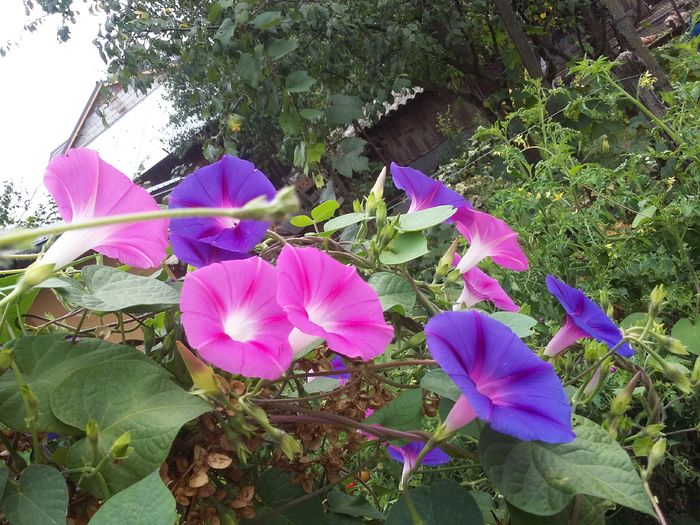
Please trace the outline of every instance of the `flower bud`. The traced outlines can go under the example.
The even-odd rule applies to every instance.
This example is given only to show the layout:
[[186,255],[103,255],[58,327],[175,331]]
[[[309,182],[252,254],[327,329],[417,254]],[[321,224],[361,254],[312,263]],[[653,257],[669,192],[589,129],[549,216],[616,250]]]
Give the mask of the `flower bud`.
[[592,397],[596,392],[601,383],[602,369],[602,365],[598,366],[589,382],[585,387],[583,391],[584,395],[588,398]]
[[375,217],[377,231],[381,230],[386,223],[387,215],[387,210],[385,202],[383,200],[379,200],[376,204],[376,208]]
[[448,284],[452,284],[456,282],[460,279],[462,274],[460,273],[459,269],[455,269],[448,273],[446,277],[445,282]]
[[675,338],[654,332],[650,332],[650,335],[655,339],[662,345],[664,349],[673,354],[678,355],[689,355],[687,348],[681,341]]
[[302,452],[302,448],[299,442],[294,438],[286,432],[280,431],[281,433],[278,437],[278,443],[281,450],[289,460],[293,460],[296,457],[301,456]]
[[370,194],[376,196],[374,197],[378,200],[382,199],[385,184],[387,175],[387,167],[383,167],[372,188]]
[[691,375],[690,379],[691,383],[697,390],[700,385],[700,357],[695,359],[694,366]]
[[22,289],[27,289],[40,284],[51,276],[54,272],[54,263],[41,264],[41,259],[31,265],[27,268],[23,277],[18,286],[22,287]]
[[208,395],[214,395],[221,392],[220,385],[212,368],[201,361],[181,342],[177,340],[176,344],[178,351],[195,385],[204,391]]
[[686,373],[686,369],[677,363],[667,361],[662,359],[660,363],[664,373],[669,380],[683,393],[687,395],[692,393],[693,390],[689,379]]
[[39,412],[38,408],[39,408],[38,400],[29,386],[30,385],[22,384],[19,387],[20,394],[25,405],[26,412],[26,416],[25,420],[28,427],[31,426],[31,423],[37,420]]
[[99,424],[95,420],[91,418],[86,424],[85,430],[88,441],[93,445],[97,445],[99,437]]
[[643,477],[646,481],[650,478],[652,473],[655,468],[664,462],[667,446],[667,441],[665,438],[661,438],[653,445],[649,454],[646,468],[643,473]]
[[453,267],[453,261],[458,247],[459,241],[458,239],[455,239],[448,248],[446,252],[442,256],[438,263],[436,270],[435,275],[436,280],[446,276]]
[[110,453],[111,457],[115,460],[122,460],[127,458],[130,453],[134,450],[130,445],[131,439],[131,432],[125,432],[116,439],[113,444],[111,448]]
[[658,284],[652,291],[650,295],[649,316],[655,318],[659,310],[665,295],[665,290],[663,284]]
[[12,350],[7,348],[3,348],[0,352],[0,374],[1,374],[12,366]]
[[611,403],[610,410],[610,414],[613,416],[619,416],[624,414],[627,410],[631,401],[634,389],[641,375],[641,371],[638,371],[630,381],[616,396]]

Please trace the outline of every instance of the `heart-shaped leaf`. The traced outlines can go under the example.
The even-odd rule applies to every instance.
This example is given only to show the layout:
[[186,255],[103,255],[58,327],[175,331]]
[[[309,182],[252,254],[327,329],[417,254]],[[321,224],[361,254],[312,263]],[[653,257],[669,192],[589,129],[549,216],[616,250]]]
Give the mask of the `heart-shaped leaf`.
[[426,372],[421,379],[420,385],[424,389],[435,393],[442,397],[456,402],[462,394],[460,390],[450,377],[441,370],[437,369],[433,369]]
[[[445,479],[438,479],[430,487],[424,486],[409,490],[409,495],[416,511],[422,519],[422,523],[426,525],[483,525],[483,520],[481,512],[475,501],[467,490],[454,481]],[[392,507],[384,525],[403,525],[415,523],[407,506],[405,496],[401,496]]]
[[402,231],[421,231],[440,224],[452,216],[456,212],[456,208],[448,205],[443,205],[405,214],[399,216],[398,229]]
[[2,510],[9,522],[13,525],[65,525],[68,508],[68,491],[65,479],[56,469],[45,465],[30,465],[21,475],[19,479],[19,487],[8,494],[2,504]]
[[374,289],[382,305],[383,311],[395,311],[403,315],[407,315],[414,307],[416,300],[416,295],[410,284],[404,279],[394,274],[386,272],[379,272],[372,275],[368,281],[369,285]]
[[[81,369],[69,376],[55,388],[51,396],[51,409],[64,424],[83,429],[89,420],[95,420],[99,426],[99,437],[98,446],[100,457],[108,454],[115,439],[127,432],[131,433],[131,445],[134,450],[125,460],[118,463],[107,463],[101,470],[111,493],[116,493],[139,481],[159,467],[166,457],[173,441],[182,424],[212,409],[208,403],[187,393],[153,366],[139,362],[115,362]],[[68,456],[68,468],[78,468],[84,466],[91,456],[88,440],[83,439],[71,446]],[[101,494],[98,485],[92,479],[82,482],[93,494]]]
[[413,430],[421,428],[422,412],[422,389],[411,389],[405,391],[381,408],[373,413],[370,417],[365,420],[365,424],[379,424],[386,427],[398,430]]
[[131,525],[173,525],[176,509],[176,503],[171,493],[161,480],[158,469],[145,478],[129,487],[108,500],[93,516],[89,521],[89,525],[121,525],[127,523]]
[[[77,429],[65,424],[53,415],[50,405],[50,396],[56,386],[72,373],[80,369],[102,363],[111,364],[117,362],[142,363],[152,368],[154,372],[163,375],[168,374],[140,352],[131,347],[113,344],[97,339],[82,339],[75,343],[70,342],[62,334],[18,338],[9,345],[12,350],[14,360],[25,381],[30,387],[39,402],[37,425],[39,431],[74,434],[82,431],[84,427]],[[25,409],[14,374],[5,372],[0,378],[0,420],[9,427],[18,430],[26,431]]]
[[671,336],[679,340],[686,346],[688,351],[696,355],[700,355],[700,316],[698,316],[693,320],[686,318],[681,319],[672,327]]
[[427,241],[425,236],[420,232],[399,233],[389,244],[385,250],[380,254],[379,259],[383,264],[392,265],[400,264],[411,261],[428,253]]
[[[268,525],[299,525],[322,524],[326,522],[320,497],[309,498],[301,486],[292,484],[290,474],[273,469],[267,469],[257,480],[255,489],[256,499],[256,521]],[[286,510],[264,519],[266,515],[282,506],[300,498],[304,498],[304,500]]]
[[529,316],[523,314],[512,312],[496,312],[488,315],[507,326],[520,338],[527,337],[535,333],[532,329],[537,323],[535,319]]
[[330,232],[345,228],[352,225],[363,221],[366,217],[365,213],[359,212],[355,212],[353,213],[347,214],[336,217],[330,220],[324,224],[324,231]]

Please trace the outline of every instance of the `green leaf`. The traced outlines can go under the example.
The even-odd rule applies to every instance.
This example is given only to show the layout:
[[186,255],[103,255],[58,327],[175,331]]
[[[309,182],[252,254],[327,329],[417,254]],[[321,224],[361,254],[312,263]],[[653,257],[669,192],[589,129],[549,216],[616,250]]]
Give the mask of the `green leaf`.
[[462,394],[460,389],[455,384],[450,377],[441,370],[437,369],[431,369],[425,373],[421,379],[420,385],[424,389],[435,393],[444,398],[446,398],[456,402]]
[[[8,308],[5,320],[7,322],[0,327],[0,344],[1,344],[20,334],[21,330],[16,324],[18,317],[18,310],[21,315],[26,314],[29,310],[34,302],[40,290],[35,288],[22,293],[19,300]],[[0,278],[0,288],[10,287],[16,285],[20,278],[17,274],[16,275]],[[0,299],[4,296],[0,291]],[[9,327],[12,327],[12,335]],[[2,307],[0,314],[4,308]]]
[[306,161],[308,165],[312,165],[318,163],[322,157],[325,151],[325,145],[322,143],[307,143],[306,154]]
[[672,327],[671,336],[679,340],[686,346],[688,351],[696,355],[700,355],[700,316],[696,316],[694,320],[686,318],[681,319]]
[[413,309],[416,301],[416,295],[410,284],[402,278],[392,273],[384,272],[379,272],[374,274],[369,278],[368,283],[375,291],[381,302],[383,311],[395,311],[405,316]]
[[266,30],[271,29],[281,24],[285,20],[282,16],[280,11],[268,11],[262,13],[254,18],[252,22],[255,27],[261,30]]
[[223,46],[227,46],[231,41],[235,33],[236,25],[230,18],[225,18],[214,36],[214,39],[219,41]]
[[636,469],[629,456],[607,432],[596,424],[580,416],[574,416],[575,442],[554,445],[535,441],[525,442],[496,432],[487,427],[482,432],[479,443],[479,453],[484,470],[491,482],[512,504],[529,513],[540,515],[553,515],[565,508],[577,493],[610,500],[633,509],[653,515],[653,511]]
[[4,494],[5,489],[9,475],[9,470],[4,462],[0,464],[0,501],[2,501]]
[[125,523],[132,525],[173,525],[176,509],[176,503],[171,493],[161,480],[158,469],[148,476],[107,500],[89,521],[89,525],[121,525]]
[[636,228],[644,222],[651,219],[655,214],[657,210],[657,206],[651,205],[644,208],[637,214],[633,220],[632,224],[632,228]]
[[635,326],[643,326],[646,322],[648,318],[648,314],[645,312],[637,312],[629,314],[620,324],[621,329],[628,329]]
[[[287,108],[280,113],[279,120],[280,127],[285,134],[289,136],[295,136],[299,134],[302,126],[302,122],[295,110],[292,108]],[[295,165],[302,165],[297,163],[295,159]]]
[[117,311],[142,306],[167,306],[179,303],[180,294],[178,290],[169,284],[154,278],[131,274],[112,267],[96,265],[89,265],[81,269],[82,284],[74,280],[71,287],[58,289],[59,293],[70,303],[96,311]]
[[360,496],[353,496],[341,492],[337,490],[332,490],[327,495],[327,501],[332,513],[343,514],[355,517],[366,517],[371,519],[384,520],[385,516],[374,507],[368,503],[364,497]]
[[449,218],[456,212],[456,208],[448,205],[443,205],[430,208],[407,214],[400,215],[397,229],[407,232],[414,231],[421,231],[442,223]]
[[421,428],[422,414],[422,389],[418,388],[416,389],[407,389],[394,399],[378,410],[365,420],[365,424],[379,424],[386,427],[398,430],[413,430]]
[[319,376],[308,382],[304,385],[304,390],[308,393],[313,394],[321,392],[328,392],[333,390],[339,387],[340,383],[338,379],[330,377]]
[[272,511],[290,502],[308,496],[301,486],[291,484],[291,474],[274,469],[268,469],[260,475],[256,483],[256,521],[268,525],[300,525],[321,524],[325,523],[322,503],[319,497],[307,499],[267,519],[262,519]]
[[576,511],[576,525],[605,525],[605,512],[609,505],[603,500],[582,495],[577,495],[564,510],[556,514],[549,516],[540,516],[531,514],[524,511],[506,501],[511,521],[511,525],[568,525],[573,522],[572,519]]
[[[83,430],[68,426],[55,417],[51,410],[50,403],[51,394],[58,384],[75,371],[102,363],[109,365],[119,362],[130,364],[143,363],[162,375],[167,373],[142,353],[129,346],[117,345],[98,339],[82,339],[74,344],[66,339],[63,334],[23,337],[15,340],[7,346],[12,348],[13,358],[25,381],[37,398],[39,403],[37,425],[39,431],[73,434]],[[0,419],[7,427],[26,432],[25,410],[14,375],[6,372],[0,378]]]
[[379,256],[380,261],[384,264],[391,265],[402,264],[420,257],[428,253],[427,241],[422,232],[408,232],[398,234],[389,244],[385,250]]
[[310,226],[314,224],[313,220],[309,217],[305,215],[298,215],[290,218],[290,223],[294,226],[302,228]]
[[355,137],[345,138],[340,144],[339,148],[334,157],[332,162],[333,168],[345,177],[351,177],[354,172],[360,173],[369,169],[369,160],[364,154],[364,149],[366,142],[362,139]]
[[241,79],[251,87],[253,88],[257,88],[262,74],[262,65],[251,53],[242,53],[239,59],[238,68],[238,73]]
[[299,111],[300,116],[305,119],[310,120],[314,120],[319,118],[324,114],[321,110],[310,108],[306,108]]
[[68,489],[63,475],[57,469],[44,465],[30,465],[21,475],[19,479],[19,487],[13,490],[7,495],[2,503],[2,510],[9,522],[13,525],[65,525],[68,508]]
[[[51,407],[55,415],[67,425],[83,429],[89,420],[95,420],[99,426],[99,449],[100,457],[108,453],[116,438],[127,432],[131,432],[131,446],[135,449],[125,460],[116,464],[109,462],[101,470],[111,493],[117,493],[145,477],[158,468],[165,459],[175,436],[184,423],[210,410],[212,406],[197,397],[190,395],[152,366],[138,362],[129,363],[115,362],[81,369],[66,378],[54,390],[51,396]],[[91,455],[87,439],[82,439],[70,447],[67,468],[80,468]],[[100,494],[99,486],[91,479],[83,481],[84,486],[95,495]]]
[[496,312],[489,315],[512,330],[519,338],[527,337],[536,333],[531,329],[537,324],[537,320],[529,316],[523,314],[512,312]]
[[334,218],[330,220],[324,224],[324,231],[330,232],[345,228],[352,225],[363,221],[366,217],[365,213],[359,212],[355,212],[353,213],[345,214]]
[[275,39],[268,47],[268,54],[271,59],[275,60],[280,58],[284,56],[294,50],[298,48],[298,40],[294,39]]
[[[481,511],[472,497],[467,490],[454,481],[445,479],[438,479],[429,487],[424,486],[409,490],[411,500],[424,525],[483,525],[483,520]],[[405,525],[414,523],[406,503],[406,497],[402,495],[392,507],[384,525]]]
[[334,200],[328,200],[315,207],[311,210],[311,216],[315,222],[320,222],[325,221],[333,217],[336,211],[340,206],[338,202]]
[[309,75],[307,71],[294,71],[287,76],[285,82],[285,88],[288,93],[295,93],[308,92],[311,86],[312,86],[318,81]]
[[362,102],[359,97],[339,94],[331,95],[328,107],[326,110],[326,118],[330,123],[339,124],[348,124],[354,119],[359,119],[363,117]]

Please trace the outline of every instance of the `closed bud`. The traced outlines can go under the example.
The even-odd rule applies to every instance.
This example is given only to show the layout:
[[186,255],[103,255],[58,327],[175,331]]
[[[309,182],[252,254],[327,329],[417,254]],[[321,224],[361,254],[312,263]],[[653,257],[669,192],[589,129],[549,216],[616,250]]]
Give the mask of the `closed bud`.
[[700,357],[695,359],[694,366],[691,375],[690,380],[692,384],[697,390],[700,386]]
[[381,230],[386,223],[387,215],[387,209],[384,200],[380,200],[376,203],[376,207],[375,218],[377,231]]
[[667,378],[684,394],[691,394],[693,390],[689,379],[684,368],[677,363],[661,360],[660,364],[661,364],[663,371]]
[[599,294],[600,296],[600,305],[604,311],[606,311],[608,317],[613,317],[613,307],[609,299],[609,292],[606,290],[601,290]]
[[133,451],[133,447],[130,446],[131,438],[131,432],[125,432],[116,439],[113,444],[111,448],[110,453],[111,457],[115,460],[121,460],[125,459]]
[[633,392],[641,375],[641,371],[636,373],[627,385],[621,389],[611,403],[610,410],[610,414],[613,416],[619,416],[624,414],[629,407],[632,398]]
[[689,355],[687,348],[682,342],[675,338],[671,337],[652,331],[650,335],[660,343],[664,349],[673,354],[678,355]]
[[446,277],[445,282],[449,284],[452,284],[456,282],[460,279],[462,275],[458,269],[455,269],[448,273]]
[[22,287],[24,289],[30,288],[42,283],[54,273],[54,263],[45,264],[41,264],[41,261],[37,261],[28,267],[21,281],[18,286]]
[[202,390],[208,395],[214,395],[221,392],[220,385],[212,368],[201,361],[181,342],[177,340],[176,346],[181,357],[195,385]]
[[385,165],[381,171],[374,184],[370,192],[370,194],[374,196],[378,202],[383,196],[384,187],[386,182],[387,173],[387,169]]
[[99,424],[93,419],[89,419],[86,425],[85,430],[86,436],[89,442],[94,445],[97,445],[99,437]]
[[654,443],[648,456],[647,467],[643,473],[644,480],[648,480],[650,478],[652,473],[655,468],[664,462],[667,446],[667,441],[664,437]]
[[26,415],[26,420],[29,427],[30,423],[37,420],[39,411],[38,409],[39,407],[38,400],[29,386],[25,384],[21,384],[19,388],[21,396],[25,405]]
[[652,291],[650,295],[649,316],[655,318],[660,308],[662,302],[665,296],[665,289],[663,284],[658,284]]
[[0,374],[4,372],[11,367],[12,363],[12,349],[3,348],[0,352]]
[[438,263],[436,270],[435,275],[436,280],[446,276],[453,267],[453,262],[458,246],[459,240],[455,239],[448,248],[446,252],[442,256]]
[[359,213],[365,212],[364,211],[362,204],[359,200],[355,199],[353,202],[353,211]]
[[302,448],[300,444],[297,440],[287,433],[280,431],[280,435],[278,437],[278,443],[281,450],[290,461],[302,454]]
[[598,366],[589,382],[585,387],[583,391],[584,395],[588,398],[592,397],[597,391],[599,387],[601,382],[602,370],[602,366]]

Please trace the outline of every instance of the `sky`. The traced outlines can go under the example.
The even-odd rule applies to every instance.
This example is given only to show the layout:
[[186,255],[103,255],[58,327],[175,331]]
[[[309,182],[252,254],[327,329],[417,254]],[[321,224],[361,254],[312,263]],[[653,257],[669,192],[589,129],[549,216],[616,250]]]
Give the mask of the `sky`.
[[71,39],[66,43],[59,43],[56,38],[56,30],[60,22],[60,17],[49,18],[36,32],[21,31],[27,20],[21,0],[3,0],[0,4],[0,41],[20,41],[4,58],[0,57],[0,174],[0,180],[11,180],[31,193],[41,186],[41,182],[51,151],[67,139],[74,127],[97,81],[105,78],[106,68],[92,42],[98,32],[100,17],[91,15],[83,8],[76,25],[71,27]]

